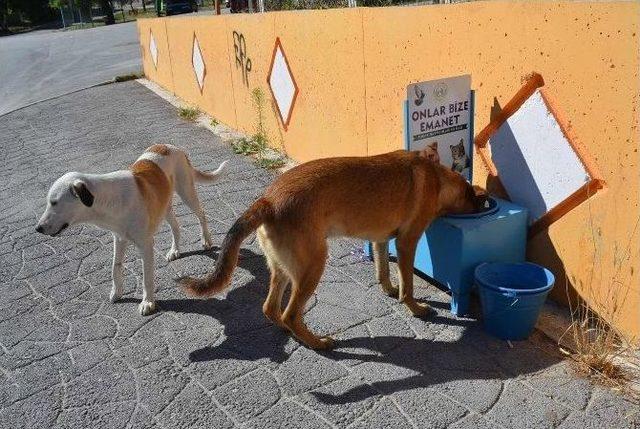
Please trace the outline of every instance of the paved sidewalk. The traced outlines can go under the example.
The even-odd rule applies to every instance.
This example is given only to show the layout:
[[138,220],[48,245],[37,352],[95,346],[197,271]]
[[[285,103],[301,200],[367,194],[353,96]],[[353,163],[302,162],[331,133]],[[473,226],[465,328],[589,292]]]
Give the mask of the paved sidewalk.
[[44,102],[1,117],[0,255],[0,428],[94,427],[99,428],[228,428],[232,427],[471,428],[625,428],[640,424],[637,408],[623,398],[573,376],[567,366],[542,339],[509,345],[486,336],[474,319],[453,319],[448,313],[448,297],[418,278],[418,296],[433,305],[438,314],[426,321],[410,317],[396,301],[382,295],[374,284],[373,264],[362,260],[357,241],[344,239],[332,242],[327,270],[305,319],[318,334],[334,334],[339,340],[335,351],[318,353],[301,346],[263,318],[261,310],[269,275],[256,241],[246,241],[232,287],[225,295],[205,301],[186,298],[174,285],[172,278],[184,274],[201,274],[213,268],[216,252],[200,253],[198,220],[180,204],[177,211],[187,256],[169,264],[162,258],[171,243],[166,225],[156,239],[159,312],[151,317],[141,317],[136,309],[140,294],[141,263],[132,248],[127,254],[125,299],[115,305],[107,302],[110,288],[111,234],[90,226],[72,228],[55,239],[36,234],[32,228],[44,207],[46,190],[55,178],[67,171],[105,172],[128,166],[144,148],[155,142],[173,143],[189,151],[194,165],[212,171],[223,159],[231,159],[229,174],[224,182],[198,187],[217,244],[231,224],[274,177],[231,151],[211,133],[179,119],[174,108],[134,81],[95,88]]

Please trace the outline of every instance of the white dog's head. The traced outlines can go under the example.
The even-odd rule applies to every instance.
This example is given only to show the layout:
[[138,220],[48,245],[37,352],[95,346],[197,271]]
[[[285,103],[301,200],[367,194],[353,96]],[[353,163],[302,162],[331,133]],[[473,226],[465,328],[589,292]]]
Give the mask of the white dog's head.
[[56,236],[69,226],[84,221],[89,213],[90,209],[94,201],[94,197],[88,187],[86,182],[79,173],[74,172],[70,172],[57,179],[51,187],[47,196],[47,206],[36,227],[37,232],[52,236]]

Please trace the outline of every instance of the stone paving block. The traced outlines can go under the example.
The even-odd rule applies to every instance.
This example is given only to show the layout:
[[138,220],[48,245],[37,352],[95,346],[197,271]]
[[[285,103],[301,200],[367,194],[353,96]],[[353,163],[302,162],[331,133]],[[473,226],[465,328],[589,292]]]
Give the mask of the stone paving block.
[[231,382],[254,370],[260,366],[252,360],[245,357],[226,347],[215,347],[211,346],[197,350],[191,353],[189,357],[191,373],[192,378],[196,380],[204,387],[212,391],[220,386]]
[[88,407],[74,408],[67,408],[63,410],[57,418],[55,428],[74,429],[88,427],[98,427],[102,429],[113,429],[125,427],[135,407],[135,402],[130,401],[126,402],[105,403]]
[[19,401],[46,389],[48,389],[61,383],[62,379],[60,374],[61,362],[57,354],[44,359],[36,361],[28,365],[20,367],[12,371],[11,377],[13,381],[9,388],[10,397],[12,401]]
[[59,284],[50,288],[48,295],[53,302],[57,304],[65,303],[74,299],[85,293],[90,287],[89,283],[79,279],[68,281]]
[[30,364],[58,354],[68,348],[67,344],[56,342],[36,342],[25,340],[15,345],[8,353],[0,355],[0,366],[9,369],[14,369],[27,366]]
[[64,302],[56,306],[52,309],[54,316],[62,320],[67,321],[81,319],[94,315],[97,312],[101,305],[100,303],[94,302],[75,300]]
[[452,398],[459,403],[471,410],[478,413],[483,413],[489,410],[496,402],[502,393],[503,387],[503,383],[498,373],[481,373],[477,372],[470,376],[469,371],[441,370],[435,374],[433,382],[431,386],[434,390]]
[[397,408],[393,402],[389,398],[385,398],[375,405],[373,409],[359,418],[359,419],[349,426],[350,429],[369,429],[373,428],[380,429],[400,429],[413,427],[402,413]]
[[263,413],[251,421],[247,423],[247,427],[258,429],[270,429],[274,428],[287,429],[296,429],[300,428],[311,429],[327,429],[331,427],[317,415],[311,412],[294,402],[288,401],[280,401],[267,411]]
[[357,365],[375,358],[379,353],[373,338],[370,336],[370,332],[364,324],[361,324],[341,332],[335,336],[336,342],[336,348],[326,353],[328,358],[339,360],[341,364],[349,366]]
[[32,314],[38,311],[42,311],[48,307],[48,305],[44,300],[40,299],[33,295],[29,294],[30,295],[25,295],[15,300],[9,305],[5,305],[0,310],[0,321],[7,321],[8,326],[11,326],[11,319],[21,315]]
[[180,370],[180,368],[170,358],[166,358],[159,361],[152,362],[137,370],[137,377],[138,389],[142,403],[154,414],[159,412],[172,402],[181,391],[186,387],[189,382],[189,376]]
[[516,380],[507,384],[504,389],[500,398],[487,414],[487,417],[506,427],[531,428],[553,428],[559,425],[567,416],[571,412],[568,408],[533,390],[524,388],[522,384]]
[[5,429],[49,429],[53,426],[62,406],[63,396],[62,387],[58,386],[53,387],[39,392],[22,400],[15,401],[10,404],[0,404],[0,424],[0,428]]
[[[35,311],[31,313],[28,313],[34,317],[25,317],[29,332],[24,338],[33,341],[44,341],[63,342],[68,336],[69,328],[68,324],[55,318],[49,311],[42,312],[40,313]],[[20,319],[20,323],[24,322]],[[22,330],[22,327],[17,330]]]
[[119,356],[134,368],[137,368],[162,359],[170,353],[166,342],[163,333],[158,333],[144,337],[137,336],[133,337],[129,340],[125,340],[124,345],[117,347],[117,355]]
[[139,405],[134,411],[128,426],[129,427],[137,429],[157,429],[161,427],[153,420],[153,416],[148,412],[141,407]]
[[69,337],[68,336],[69,341],[92,341],[106,339],[114,337],[117,331],[117,324],[113,319],[99,315],[95,315],[79,320],[74,320],[69,323],[70,328]]
[[275,375],[283,391],[288,395],[293,396],[313,389],[317,387],[348,375],[348,371],[338,363],[304,347],[300,347],[284,362],[283,362],[275,373]]
[[173,427],[182,429],[201,428],[211,428],[222,429],[234,427],[234,423],[213,403],[207,393],[195,384],[191,383],[175,397],[171,403],[156,417],[163,426]]
[[352,310],[374,317],[378,317],[389,314],[390,310],[388,305],[382,296],[381,292],[364,287],[360,284],[325,283],[318,288],[317,293],[318,298],[323,302],[336,306]]
[[460,420],[450,425],[448,429],[494,429],[499,427],[496,423],[478,414],[471,413]]
[[[351,375],[325,385],[301,396],[299,400],[310,408],[315,410],[337,427],[342,428],[346,427],[370,410],[381,398],[379,394],[364,383],[360,377]],[[363,394],[363,390],[368,392]]]
[[213,394],[220,403],[241,422],[245,422],[268,410],[276,403],[280,400],[281,396],[279,386],[272,374],[264,369],[257,369],[246,374],[215,390]]
[[109,361],[113,354],[107,343],[100,341],[93,342],[84,342],[75,347],[67,351],[73,364],[69,370],[72,377],[77,377],[93,368],[102,362]]
[[392,396],[398,404],[418,427],[431,428],[444,428],[455,422],[468,413],[467,409],[457,403],[450,400],[440,395],[432,389],[426,388],[417,388],[395,392]]
[[552,366],[538,373],[526,376],[522,381],[534,388],[547,394],[555,400],[558,401],[575,410],[583,410],[587,405],[592,395],[592,387],[589,381],[577,375],[570,367],[569,362],[563,362]]
[[67,393],[65,403],[66,407],[83,407],[98,406],[102,404],[113,403],[125,401],[135,401],[136,397],[136,390],[135,381],[133,375],[123,363],[117,360],[108,360],[92,367],[69,382],[66,388]]
[[594,388],[593,397],[587,407],[586,413],[573,411],[562,423],[559,427],[562,429],[588,429],[611,428],[630,429],[640,427],[640,407],[628,399],[599,387]]
[[407,339],[415,338],[415,334],[408,324],[406,318],[400,316],[394,312],[382,317],[374,319],[367,323],[367,327],[371,333],[378,350],[384,354],[399,346],[407,342]]
[[316,335],[322,336],[325,335],[331,335],[347,329],[352,326],[359,324],[371,319],[371,316],[361,313],[357,311],[332,305],[316,300],[316,304],[305,313],[304,319],[309,329]]
[[[4,316],[4,310],[8,307],[13,306],[13,301],[20,299],[31,294],[32,293],[26,281],[5,281],[2,288],[3,300],[0,304],[0,308]],[[7,318],[3,316],[0,316],[3,320]]]

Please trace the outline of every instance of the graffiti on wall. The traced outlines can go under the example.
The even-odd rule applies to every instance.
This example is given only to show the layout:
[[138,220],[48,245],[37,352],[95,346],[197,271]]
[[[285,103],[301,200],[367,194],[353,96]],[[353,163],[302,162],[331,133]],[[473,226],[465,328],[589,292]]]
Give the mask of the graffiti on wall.
[[246,42],[243,34],[233,31],[234,50],[235,52],[236,67],[241,69],[244,82],[246,86],[249,86],[249,82],[248,77],[251,70],[251,59],[247,57]]

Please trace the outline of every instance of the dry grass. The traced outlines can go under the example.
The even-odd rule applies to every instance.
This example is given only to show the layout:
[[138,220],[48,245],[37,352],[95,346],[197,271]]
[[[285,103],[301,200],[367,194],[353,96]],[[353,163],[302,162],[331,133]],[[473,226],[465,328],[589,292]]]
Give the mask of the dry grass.
[[571,309],[572,322],[559,342],[572,344],[571,350],[561,347],[561,351],[575,362],[578,372],[599,383],[628,394],[633,399],[640,402],[640,393],[638,389],[640,377],[640,362],[638,350],[633,346],[633,341],[611,324],[623,317],[623,311],[628,311],[624,305],[631,287],[630,280],[632,271],[630,263],[637,238],[636,234],[640,218],[637,221],[627,244],[621,249],[615,244],[613,274],[607,279],[602,279],[602,240],[591,216],[591,240],[594,244],[593,257],[587,282],[579,282],[580,297],[572,300],[570,294],[567,280],[567,293]]
[[129,74],[116,76],[114,79],[114,82],[119,83],[138,79],[144,76],[142,73],[133,73]]
[[183,106],[178,108],[178,114],[182,119],[194,122],[200,115],[200,111],[198,108],[189,106]]

